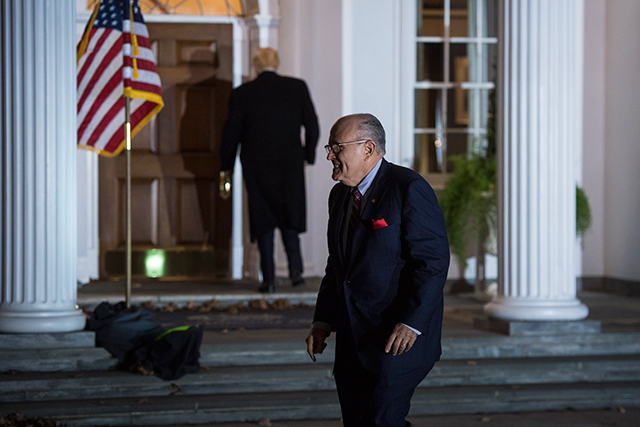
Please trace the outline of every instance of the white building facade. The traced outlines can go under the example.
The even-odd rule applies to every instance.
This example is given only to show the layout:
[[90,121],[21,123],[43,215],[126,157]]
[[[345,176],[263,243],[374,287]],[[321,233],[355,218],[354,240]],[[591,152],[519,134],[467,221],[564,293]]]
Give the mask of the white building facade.
[[[640,199],[638,167],[640,160],[639,80],[640,30],[635,24],[640,18],[640,3],[634,0],[499,0],[499,73],[509,86],[499,88],[500,210],[500,283],[498,297],[487,309],[497,318],[529,320],[578,320],[588,313],[576,297],[575,276],[622,280],[632,285],[640,283]],[[280,72],[307,80],[319,118],[321,134],[316,165],[307,169],[308,232],[301,238],[307,276],[322,276],[326,259],[327,196],[333,183],[321,148],[335,119],[355,111],[375,113],[387,130],[388,160],[410,167],[415,163],[415,101],[418,37],[416,19],[419,1],[355,0],[282,0],[260,2],[260,15],[246,21],[237,41],[243,60],[238,69],[247,76],[249,51],[257,46],[277,47],[281,58]],[[3,90],[3,192],[2,300],[0,304],[0,332],[40,332],[81,329],[79,312],[75,309],[75,269],[81,283],[97,275],[97,163],[93,154],[77,152],[79,202],[68,194],[69,182],[73,188],[72,168],[53,185],[38,170],[38,154],[50,139],[74,139],[73,98],[52,94],[46,99],[61,104],[33,111],[37,100],[19,99]],[[36,25],[48,15],[48,6],[39,2],[15,2],[4,3],[3,46],[16,42],[8,35],[18,33],[18,19],[10,14],[18,3],[34,16],[33,26],[20,27],[21,34],[36,40],[59,33],[52,26]],[[16,59],[14,50],[4,50],[5,64],[11,64],[11,72],[3,74],[3,87],[23,87],[26,95],[44,79],[44,69]],[[576,182],[584,187],[591,204],[593,223],[582,242],[575,242],[575,211],[571,191]],[[74,3],[79,11],[86,1],[65,0],[56,25],[67,28],[83,27],[73,14]],[[242,267],[239,254],[252,249],[240,234],[234,233],[234,276],[253,274]],[[48,118],[53,110],[68,113],[67,119],[58,122],[55,137]],[[33,122],[45,132],[37,137],[12,125]],[[57,239],[37,240],[47,230],[73,227],[80,229],[58,234]],[[76,77],[68,63],[59,63],[56,69],[69,83]],[[22,172],[15,168],[14,146],[25,146]],[[40,42],[25,45],[35,64],[43,46]],[[15,329],[16,315],[36,320]],[[70,320],[51,328],[48,318],[57,316]],[[55,203],[39,202],[42,187]],[[280,247],[277,268],[284,270],[285,257]],[[241,206],[234,209],[234,221],[241,221]],[[453,262],[450,278],[460,276]],[[70,47],[67,33],[59,46]],[[41,271],[42,263],[58,267]],[[25,122],[15,121],[16,114],[29,119]],[[25,222],[15,222],[25,212]],[[557,50],[542,51],[543,45]]]

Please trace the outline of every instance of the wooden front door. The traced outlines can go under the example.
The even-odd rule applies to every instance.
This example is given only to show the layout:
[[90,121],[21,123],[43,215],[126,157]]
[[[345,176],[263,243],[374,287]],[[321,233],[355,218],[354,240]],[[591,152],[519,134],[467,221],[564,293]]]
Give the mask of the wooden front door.
[[[131,175],[132,179],[132,218],[133,276],[195,278],[227,277],[229,273],[229,252],[231,232],[231,200],[223,200],[218,196],[219,174],[219,147],[232,84],[232,26],[228,24],[147,24],[162,83],[163,109],[132,141]],[[126,159],[124,152],[115,158],[101,158],[99,164],[101,277],[122,277],[125,272],[125,193]]]

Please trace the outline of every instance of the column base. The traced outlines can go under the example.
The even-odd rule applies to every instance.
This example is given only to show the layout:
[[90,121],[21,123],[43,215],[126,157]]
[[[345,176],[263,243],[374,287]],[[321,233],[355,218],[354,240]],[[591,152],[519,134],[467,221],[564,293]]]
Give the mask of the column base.
[[86,317],[82,311],[77,309],[65,311],[51,311],[47,312],[29,311],[0,311],[0,333],[47,333],[70,332],[79,331],[85,329]]
[[510,321],[487,318],[476,318],[474,321],[474,328],[512,336],[536,336],[590,334],[596,334],[601,332],[601,322],[594,320],[564,321],[548,321],[544,322],[538,321]]
[[581,303],[578,299],[566,300],[536,300],[524,298],[511,298],[502,296],[496,298],[491,302],[485,305],[484,311],[490,318],[500,319],[510,321],[538,321],[542,322],[551,321],[572,321],[585,319],[589,311],[587,306]]

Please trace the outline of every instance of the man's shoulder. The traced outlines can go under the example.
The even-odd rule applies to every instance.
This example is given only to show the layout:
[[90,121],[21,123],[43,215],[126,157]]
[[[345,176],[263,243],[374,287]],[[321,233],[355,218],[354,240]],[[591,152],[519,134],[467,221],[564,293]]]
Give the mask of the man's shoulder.
[[287,76],[279,74],[275,74],[281,81],[286,82],[293,84],[300,85],[306,85],[306,83],[303,79],[294,77],[292,76]]
[[239,94],[250,93],[257,90],[261,90],[263,88],[276,86],[285,87],[289,90],[303,90],[307,88],[306,82],[301,79],[293,77],[280,75],[273,72],[265,72],[254,79],[241,85],[234,89],[234,93]]
[[389,179],[395,180],[401,183],[407,184],[414,181],[423,183],[429,185],[427,181],[420,174],[413,170],[407,167],[398,165],[388,162],[387,163],[387,172],[389,176]]

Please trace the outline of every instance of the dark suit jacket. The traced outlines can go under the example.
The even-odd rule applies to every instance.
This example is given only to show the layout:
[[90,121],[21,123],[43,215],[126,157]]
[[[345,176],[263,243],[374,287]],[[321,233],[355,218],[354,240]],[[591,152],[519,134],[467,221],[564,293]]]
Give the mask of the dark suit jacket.
[[[355,233],[350,257],[346,259],[342,245],[342,232],[346,222],[347,205],[352,188],[339,183],[333,187],[329,199],[328,245],[329,255],[326,271],[318,296],[314,320],[330,324],[337,332],[336,360],[341,356],[341,340],[352,335],[360,362],[371,371],[392,373],[399,369],[407,372],[420,367],[430,368],[439,358],[441,353],[440,343],[443,308],[443,290],[448,270],[450,255],[443,216],[432,188],[420,175],[409,169],[391,164],[384,160],[361,208],[361,220]],[[386,341],[397,323],[404,323],[422,332],[410,351],[396,357],[383,353]],[[388,223],[386,227],[374,229],[373,221],[383,219]]]
[[[304,174],[304,160],[313,165],[319,132],[317,118],[305,81],[281,76],[273,72],[264,71],[254,80],[234,89],[230,97],[229,114],[223,130],[221,149],[221,170],[233,170],[238,144],[242,147],[240,155],[243,167],[243,175],[249,198],[249,210],[252,239],[276,227],[294,229],[299,232],[306,231],[306,208]],[[305,129],[305,143],[303,147],[300,137],[302,125]]]

